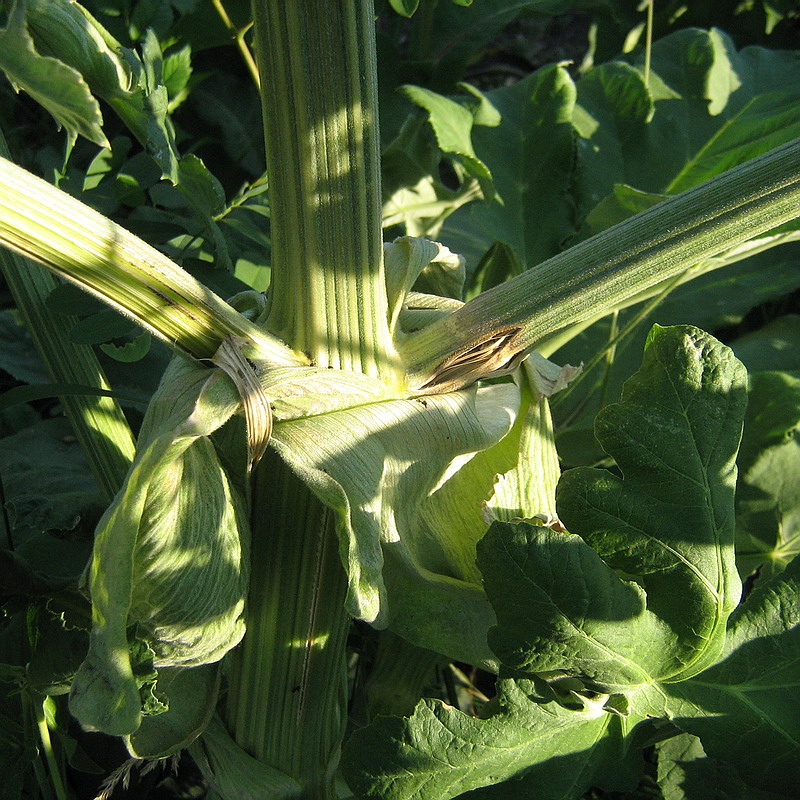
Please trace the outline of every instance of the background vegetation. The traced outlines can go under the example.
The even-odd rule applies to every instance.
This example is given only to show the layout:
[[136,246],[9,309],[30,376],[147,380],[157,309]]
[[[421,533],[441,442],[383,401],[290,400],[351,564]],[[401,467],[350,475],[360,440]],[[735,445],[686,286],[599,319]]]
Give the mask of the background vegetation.
[[[621,220],[800,136],[800,10],[792,0],[656,3],[649,46],[646,7],[633,0],[475,0],[471,5],[432,0],[377,3],[380,111],[385,239],[406,235],[435,239],[466,258],[465,300],[527,270]],[[60,131],[45,107],[4,80],[0,86],[0,124],[14,161],[85,202],[150,242],[223,297],[270,286],[269,206],[259,94],[246,54],[250,9],[242,0],[88,0],[83,4],[123,46],[140,53],[144,79],[164,86],[159,132],[120,110],[99,83],[90,88],[102,101],[102,123],[75,138]],[[64,387],[53,387],[7,286],[0,286],[0,483],[4,545],[0,553],[0,751],[1,799],[91,797],[129,757],[119,739],[83,732],[67,711],[66,692],[85,654],[91,609],[78,587],[109,492],[94,476],[63,413]],[[651,325],[696,325],[731,347],[750,375],[730,380],[749,396],[738,463],[735,563],[748,591],[776,575],[797,582],[790,565],[800,543],[800,244],[796,225],[787,224],[582,325],[569,327],[540,344],[544,356],[559,364],[583,364],[583,372],[551,400],[561,467],[605,466],[618,476],[625,458],[613,436],[602,442],[602,425],[618,412],[622,384],[638,371]],[[355,622],[351,632],[350,717],[354,738],[344,760],[351,788],[371,797],[476,797],[757,798],[791,797],[798,752],[783,751],[772,764],[771,740],[748,715],[719,701],[732,726],[707,738],[742,735],[763,770],[750,782],[725,759],[705,754],[699,727],[650,731],[640,740],[622,735],[597,745],[602,757],[580,763],[573,787],[555,783],[545,793],[534,757],[514,787],[475,776],[475,762],[425,789],[380,783],[400,756],[367,748],[373,736],[396,742],[424,728],[435,705],[419,706],[407,728],[396,717],[371,724],[375,708],[410,716],[420,692],[466,713],[456,721],[474,759],[487,730],[467,727],[501,705],[511,718],[503,747],[516,754],[531,746],[521,734],[534,726],[525,703],[542,689],[511,680],[513,671],[547,673],[548,663],[514,663],[521,646],[498,635],[493,647],[509,669],[501,678],[474,666],[432,657],[423,676],[402,672],[367,691],[369,672],[384,658],[376,631]],[[135,432],[170,358],[169,350],[125,317],[71,286],[61,284],[47,296],[47,313],[64,325],[71,344],[93,348]],[[114,797],[201,797],[207,789],[191,757],[183,756],[174,775],[158,766],[134,772],[133,788],[116,787]],[[781,721],[798,716],[798,675],[786,665],[784,691],[773,696]],[[482,561],[487,590],[499,598],[510,566],[494,564],[487,548]],[[662,375],[643,385],[647,361],[624,399],[631,404],[638,390],[658,404]],[[498,551],[532,546],[520,530],[493,528]],[[0,55],[18,33],[7,2],[1,22]],[[560,709],[588,701],[581,687],[565,687]],[[688,682],[679,702],[699,706],[700,683]],[[38,52],[47,55],[46,35],[30,26]],[[507,623],[515,631],[531,609],[521,608]],[[773,657],[763,654],[739,668],[745,673]],[[168,155],[154,146],[162,134],[173,141]],[[799,645],[780,641],[786,661]],[[485,773],[515,770],[492,762]],[[722,456],[710,447],[705,466]],[[671,513],[681,514],[679,489]],[[742,613],[738,635],[747,637]]]

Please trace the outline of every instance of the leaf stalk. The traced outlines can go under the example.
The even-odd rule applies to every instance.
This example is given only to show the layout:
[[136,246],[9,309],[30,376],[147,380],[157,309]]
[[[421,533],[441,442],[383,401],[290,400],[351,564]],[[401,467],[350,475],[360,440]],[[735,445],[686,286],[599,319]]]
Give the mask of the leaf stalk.
[[511,280],[477,296],[454,313],[409,336],[400,347],[414,385],[423,385],[452,355],[469,351],[499,332],[515,326],[520,329],[513,343],[517,352],[532,347],[558,331],[617,308],[668,279],[800,216],[800,139],[797,139],[640,213],[564,251]]

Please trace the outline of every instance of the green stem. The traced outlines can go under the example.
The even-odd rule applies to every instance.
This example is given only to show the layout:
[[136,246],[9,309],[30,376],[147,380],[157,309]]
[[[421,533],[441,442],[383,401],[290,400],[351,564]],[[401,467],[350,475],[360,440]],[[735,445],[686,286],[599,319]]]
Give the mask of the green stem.
[[[374,21],[371,1],[345,0],[287,3],[283,0],[254,0],[255,54],[260,67],[271,206],[272,278],[266,327],[316,364],[378,376],[390,383],[400,382],[389,327],[382,258],[379,156],[377,135]],[[348,582],[340,560],[332,510],[323,507],[272,451],[260,462],[253,477],[251,582],[245,639],[235,653],[226,714],[227,725],[238,744],[254,757],[299,781],[304,799],[323,800],[334,797],[334,779],[346,722],[347,673],[345,651],[349,620],[344,604]]]
[[247,354],[275,364],[297,364],[303,361],[282,343],[258,328],[163,254],[99,213],[7,160],[0,158],[0,244],[44,265],[130,317],[171,346],[197,358],[211,358],[227,334],[248,342],[252,348]]
[[414,384],[424,385],[454,353],[477,352],[481,343],[497,341],[504,347],[502,357],[506,359],[564,328],[624,305],[629,299],[690,268],[800,216],[800,138],[646,210],[544,262],[521,275],[474,298],[451,315],[410,336],[401,348]]
[[54,752],[44,709],[44,704],[48,698],[42,695],[34,695],[31,701],[31,708],[34,714],[41,746],[48,768],[51,783],[55,793],[56,800],[67,800],[67,795],[61,775],[61,771]]
[[251,587],[247,615],[247,632],[241,646],[235,651],[226,716],[228,726],[237,743],[251,755],[299,781],[308,800],[333,797],[333,780],[347,716],[347,676],[345,650],[349,621],[343,606],[348,582],[339,558],[332,511],[322,506],[272,451],[268,453],[256,469],[253,485],[253,533]]
[[[23,321],[32,338],[37,351],[52,381],[57,384],[79,384],[107,390],[111,388],[91,347],[72,344],[68,335],[70,322],[66,316],[46,308],[46,299],[57,284],[55,278],[42,268],[9,251],[0,250],[0,270],[5,278]],[[108,501],[112,499],[121,486],[134,455],[135,445],[130,427],[119,404],[113,398],[84,395],[60,397],[65,412],[93,472]],[[0,131],[0,156],[8,156],[8,149]]]
[[434,681],[436,664],[447,664],[441,654],[416,646],[387,630],[379,632],[378,649],[365,686],[369,720],[378,715],[410,715],[417,703]]
[[281,0],[255,0],[254,5],[256,58],[260,65],[270,193],[272,252],[272,280],[267,328],[318,364],[378,376],[392,383],[398,370],[387,321],[387,302],[383,271],[374,17],[372,3],[361,0],[315,0],[292,4]]
[[221,0],[211,0],[214,6],[223,23],[233,37],[242,56],[243,60],[257,87],[260,85],[260,78],[257,65],[244,39],[245,34],[247,29],[243,30],[238,30],[230,18]]

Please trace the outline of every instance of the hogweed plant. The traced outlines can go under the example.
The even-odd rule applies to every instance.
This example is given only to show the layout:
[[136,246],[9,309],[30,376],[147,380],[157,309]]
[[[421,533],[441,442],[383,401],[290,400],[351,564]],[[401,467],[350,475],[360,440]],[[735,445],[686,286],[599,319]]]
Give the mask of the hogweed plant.
[[[519,199],[501,169],[494,175],[472,148],[491,127],[513,123],[509,88],[490,97],[474,89],[464,104],[415,86],[403,90],[422,110],[400,136],[431,129],[442,153],[450,154],[466,194],[457,197],[434,179],[425,185],[439,193],[427,216],[386,206],[408,233],[384,245],[374,9],[366,0],[255,1],[253,51],[259,69],[269,185],[270,285],[266,294],[250,290],[224,301],[164,254],[87,205],[4,158],[0,162],[0,237],[5,277],[108,505],[95,530],[93,555],[80,584],[91,600],[91,622],[60,621],[89,643],[78,664],[45,681],[27,664],[5,670],[38,723],[40,757],[26,756],[43,796],[73,797],[64,781],[65,743],[50,741],[60,694],[83,729],[122,738],[132,759],[166,759],[187,749],[220,798],[449,798],[497,784],[503,797],[577,798],[591,786],[630,792],[641,779],[643,746],[656,754],[662,789],[678,763],[711,760],[732,796],[786,797],[797,776],[800,587],[795,560],[763,577],[744,602],[735,556],[737,455],[748,396],[747,372],[728,347],[693,326],[652,327],[641,366],[594,422],[608,470],[584,465],[561,475],[549,400],[583,375],[544,358],[592,324],[637,303],[661,301],[674,286],[797,238],[792,222],[800,216],[800,140],[787,141],[699,182],[648,195],[621,220],[538,262],[527,231],[499,237],[464,291],[465,259],[423,236],[476,196],[511,206]],[[160,43],[150,30],[139,53],[123,46],[78,2],[29,0],[11,5],[0,38],[0,64],[13,84],[41,103],[68,132],[108,148],[97,97],[117,115],[183,197],[223,267],[229,259],[216,180],[198,158],[178,151]],[[61,286],[50,273],[75,284],[132,320],[176,352],[147,408],[135,440],[96,356],[64,335],[64,317],[46,311]],[[456,661],[496,674],[495,695],[472,709],[422,697],[436,668]],[[575,85],[563,66],[543,69],[525,84],[532,116],[557,99],[575,105]],[[648,50],[647,76],[621,61],[609,69],[636,83],[651,115],[670,87]],[[348,637],[354,618],[380,631],[364,687],[354,679]],[[421,31],[439,14],[484,13],[423,2]],[[721,54],[721,33],[702,40]],[[408,17],[418,4],[391,2]],[[589,142],[587,116],[574,129]],[[16,799],[32,779],[22,771]],[[57,592],[47,583],[39,602]]]

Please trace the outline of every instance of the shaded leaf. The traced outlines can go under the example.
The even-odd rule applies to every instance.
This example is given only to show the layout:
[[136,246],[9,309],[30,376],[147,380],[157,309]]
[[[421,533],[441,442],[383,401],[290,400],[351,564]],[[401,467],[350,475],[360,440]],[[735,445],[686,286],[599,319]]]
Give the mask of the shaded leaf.
[[0,315],[0,350],[2,354],[2,369],[7,372],[15,379],[29,383],[43,383],[48,382],[49,378],[36,351],[28,331],[20,324],[12,313],[4,310]]
[[436,136],[438,146],[444,153],[456,156],[464,166],[468,173],[474,176],[480,184],[485,199],[490,200],[494,193],[491,173],[482,160],[476,155],[472,144],[471,132],[476,119],[470,110],[457,102],[426,89],[415,86],[406,86],[401,89],[407,98],[428,112],[430,123]]
[[502,680],[496,702],[499,711],[487,719],[474,718],[437,700],[422,700],[410,718],[382,717],[352,735],[342,761],[344,775],[359,797],[373,797],[385,800],[447,800],[472,790],[504,782],[497,797],[520,800],[534,796],[539,800],[568,800],[579,797],[602,772],[606,759],[617,762],[618,787],[632,789],[637,781],[636,754],[627,754],[625,738],[638,721],[599,711],[571,712],[554,703],[547,704],[530,681]]
[[650,642],[665,660],[657,666],[658,678],[687,677],[713,662],[722,643],[726,618],[740,600],[740,584],[733,560],[735,458],[746,404],[746,372],[729,350],[698,329],[679,327],[661,329],[656,326],[649,337],[641,370],[625,384],[621,402],[606,407],[596,420],[596,433],[602,447],[614,457],[625,479],[605,471],[579,467],[564,474],[558,488],[558,514],[569,530],[580,535],[612,567],[635,578],[647,593],[647,613],[657,616],[662,633]]
[[768,578],[785,567],[800,550],[800,377],[797,373],[764,372],[751,375],[750,399],[738,462],[740,472],[737,490],[737,562],[744,577],[758,568],[760,579]]
[[760,329],[749,332],[736,339],[731,345],[738,358],[745,364],[750,372],[783,370],[800,371],[800,315],[787,314],[770,321]]
[[573,201],[569,196],[574,160],[574,135],[571,122],[577,90],[564,66],[545,67],[512,86],[491,91],[486,95],[503,118],[498,128],[478,128],[475,132],[475,147],[492,172],[498,195],[502,202],[470,207],[472,219],[490,241],[497,240],[513,247],[523,267],[527,269],[561,249],[562,242],[573,233]]
[[[15,550],[36,572],[56,577],[76,577],[85,564],[87,547],[90,543],[90,529],[101,512],[104,501],[69,425],[63,417],[42,421],[0,441],[0,462],[7,507],[12,525]],[[63,537],[50,536],[47,531],[72,533]]]
[[38,54],[25,23],[25,4],[15,3],[9,17],[7,27],[0,31],[0,65],[16,90],[23,89],[49,112],[60,126],[65,128],[72,143],[80,134],[103,148],[110,146],[102,130],[102,116],[97,102],[80,72],[57,58]]
[[731,616],[728,636],[722,656],[717,664],[690,680],[664,686],[671,718],[682,729],[699,737],[707,754],[729,763],[745,783],[758,789],[793,796],[800,779],[800,608],[800,559],[795,558],[783,572],[771,581],[755,589],[746,602]]
[[125,363],[130,363],[138,361],[145,357],[149,351],[152,341],[152,336],[149,332],[145,331],[132,338],[134,339],[121,345],[117,345],[113,343],[104,343],[100,344],[100,349],[115,360]]

